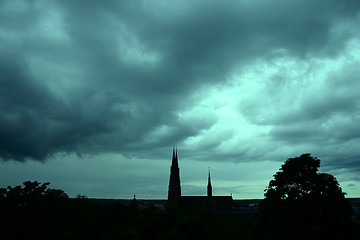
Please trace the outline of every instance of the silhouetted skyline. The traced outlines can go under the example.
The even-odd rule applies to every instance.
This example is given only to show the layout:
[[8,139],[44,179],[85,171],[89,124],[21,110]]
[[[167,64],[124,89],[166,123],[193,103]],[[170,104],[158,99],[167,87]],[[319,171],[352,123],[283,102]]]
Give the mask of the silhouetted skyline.
[[320,171],[334,174],[348,197],[360,197],[360,186],[358,174],[360,167],[360,107],[359,88],[360,38],[358,29],[360,2],[355,0],[343,1],[264,1],[156,1],[50,1],[17,1],[5,0],[0,2],[0,181],[4,185],[16,185],[28,180],[45,182],[50,181],[54,187],[62,189],[70,195],[83,194],[90,197],[123,198],[166,198],[171,150],[175,143],[181,153],[180,162],[180,176],[185,195],[206,195],[208,167],[212,169],[213,193],[219,195],[233,194],[233,198],[263,198],[263,192],[272,176],[287,158],[309,153],[321,159]]

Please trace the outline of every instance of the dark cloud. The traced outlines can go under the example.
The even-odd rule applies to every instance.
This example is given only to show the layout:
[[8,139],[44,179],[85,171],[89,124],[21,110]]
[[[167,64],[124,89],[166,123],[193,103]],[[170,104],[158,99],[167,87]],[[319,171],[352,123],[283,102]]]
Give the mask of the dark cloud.
[[[181,144],[212,129],[219,121],[217,114],[192,110],[205,97],[200,94],[205,89],[227,85],[234,69],[243,72],[255,65],[259,59],[270,63],[279,57],[278,49],[300,62],[313,58],[334,58],[342,54],[349,39],[356,37],[353,25],[357,17],[359,6],[358,1],[347,1],[343,3],[332,1],[296,1],[292,2],[274,1],[233,1],[225,3],[218,1],[178,2],[174,3],[156,2],[109,1],[105,4],[97,1],[61,1],[50,3],[43,1],[22,2],[18,5],[3,0],[0,13],[1,29],[0,40],[5,43],[0,48],[1,91],[0,158],[22,160],[28,159],[43,160],[56,153],[94,154],[104,152],[121,152],[130,156],[153,151],[153,158],[161,156],[164,148],[175,143]],[[358,138],[358,110],[359,103],[354,86],[358,86],[356,67],[331,79],[321,92],[314,91],[283,111],[273,108],[279,113],[267,116],[268,103],[276,100],[277,90],[291,80],[281,71],[273,78],[266,89],[273,89],[272,93],[256,95],[240,108],[248,122],[264,126],[274,126],[269,132],[270,138],[285,144],[295,144],[314,141],[320,144]],[[234,153],[216,152],[228,138],[232,138],[237,134],[228,132],[212,139],[205,139],[199,144],[201,151],[194,146],[193,151],[199,153],[199,158],[208,159],[205,154],[210,151],[218,159],[234,160],[239,159],[260,159],[266,154],[255,150],[259,145],[241,147]],[[351,119],[339,120],[344,128],[325,119],[337,115],[353,115]],[[349,91],[350,84],[355,91]]]

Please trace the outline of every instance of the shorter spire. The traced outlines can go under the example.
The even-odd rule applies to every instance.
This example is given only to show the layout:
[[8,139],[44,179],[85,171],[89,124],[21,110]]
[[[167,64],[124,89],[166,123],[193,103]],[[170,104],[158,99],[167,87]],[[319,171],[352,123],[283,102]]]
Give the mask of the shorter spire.
[[211,186],[211,179],[210,170],[209,168],[208,177],[208,186]]
[[211,180],[210,169],[209,167],[208,178],[208,182],[207,191],[207,195],[208,197],[212,197],[212,189]]

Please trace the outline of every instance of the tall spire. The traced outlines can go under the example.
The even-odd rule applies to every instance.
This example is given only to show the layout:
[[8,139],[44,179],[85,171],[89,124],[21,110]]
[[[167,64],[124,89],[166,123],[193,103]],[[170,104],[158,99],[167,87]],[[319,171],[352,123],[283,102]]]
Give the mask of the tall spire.
[[178,161],[177,152],[177,148],[176,151],[174,146],[173,145],[173,150],[172,163],[172,167],[178,167]]
[[207,194],[208,197],[212,197],[212,191],[211,178],[210,173],[210,169],[209,167],[208,179]]
[[175,147],[173,147],[173,151],[172,162],[170,170],[170,174],[169,185],[168,196],[169,206],[172,207],[178,207],[181,196],[181,190],[180,179],[178,162],[177,149],[175,151]]

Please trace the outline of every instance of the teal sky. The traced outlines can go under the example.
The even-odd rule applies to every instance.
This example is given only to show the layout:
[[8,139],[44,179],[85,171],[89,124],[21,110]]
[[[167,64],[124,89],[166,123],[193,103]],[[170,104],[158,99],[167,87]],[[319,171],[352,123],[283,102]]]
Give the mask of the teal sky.
[[358,29],[360,21],[360,1],[283,1],[279,0],[183,1],[29,1],[4,0],[0,2],[0,177],[1,187],[18,185],[27,180],[50,181],[51,187],[62,189],[71,196],[81,194],[89,197],[130,198],[135,194],[140,198],[166,198],[173,145],[178,145],[182,191],[185,195],[206,195],[207,167],[211,167],[214,195],[231,195],[235,198],[262,198],[264,190],[285,159],[309,153],[321,160],[320,171],[333,174],[349,197],[360,197],[360,97],[360,33]]

